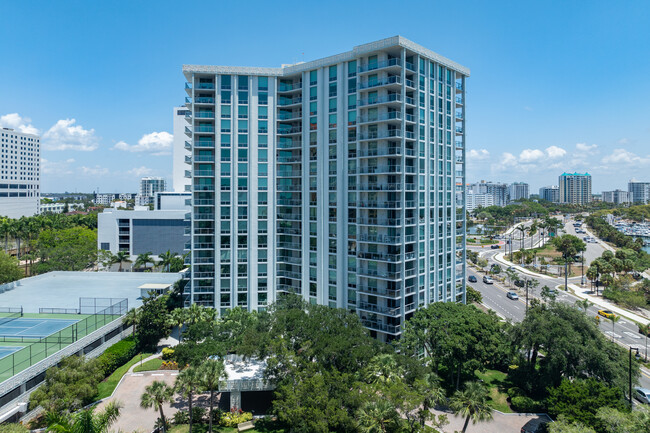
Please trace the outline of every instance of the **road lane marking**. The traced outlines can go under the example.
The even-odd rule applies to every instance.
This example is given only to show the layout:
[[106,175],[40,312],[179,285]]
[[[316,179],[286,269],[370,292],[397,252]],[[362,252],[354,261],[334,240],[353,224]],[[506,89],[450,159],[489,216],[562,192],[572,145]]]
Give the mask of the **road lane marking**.
[[603,332],[611,337],[613,336],[615,338],[620,339],[621,337],[621,335],[614,333],[611,331],[605,331]]
[[627,331],[623,333],[634,339],[641,339],[641,336],[638,335],[628,331]]
[[155,373],[151,374],[151,376],[164,376],[164,374],[160,373]]
[[130,375],[136,377],[143,376],[143,374],[136,373],[133,373]]

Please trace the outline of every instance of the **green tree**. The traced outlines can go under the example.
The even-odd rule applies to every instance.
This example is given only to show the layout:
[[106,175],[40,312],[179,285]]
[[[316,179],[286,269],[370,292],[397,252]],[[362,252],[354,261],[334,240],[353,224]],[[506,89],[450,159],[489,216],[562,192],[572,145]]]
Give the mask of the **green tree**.
[[540,296],[546,301],[551,301],[551,302],[555,301],[557,297],[557,293],[552,291],[551,290],[547,285],[544,285],[541,290]]
[[585,426],[579,423],[571,422],[567,421],[564,416],[560,416],[556,422],[549,423],[547,428],[549,433],[596,433],[594,429]]
[[112,263],[119,263],[119,267],[118,272],[122,272],[124,263],[129,263],[131,262],[129,253],[126,251],[118,251],[112,258]]
[[56,433],[107,433],[109,429],[117,420],[119,416],[121,406],[115,402],[110,402],[103,411],[94,414],[94,408],[85,409],[72,414],[64,412],[48,412],[45,418],[45,422],[47,426],[46,431]]
[[389,401],[380,397],[380,398],[366,402],[358,411],[356,415],[362,432],[371,433],[384,433],[397,430],[399,425],[400,417],[394,405]]
[[228,377],[224,364],[222,360],[210,359],[206,361],[199,367],[198,374],[200,382],[200,386],[205,390],[210,391],[209,404],[209,432],[212,432],[213,409],[214,405],[214,394]]
[[166,296],[159,296],[157,297],[147,297],[143,298],[143,305],[138,309],[140,310],[138,324],[138,343],[142,349],[155,349],[161,338],[167,337],[170,331],[169,324],[169,315],[166,304]]
[[628,407],[624,399],[624,394],[620,388],[608,386],[594,378],[572,380],[564,379],[558,387],[550,388],[547,400],[548,411],[551,416],[556,417],[562,414],[568,422],[575,422],[593,428],[597,431],[604,431],[603,422],[597,418],[596,414],[599,408],[608,407],[627,412]]
[[593,304],[592,302],[591,302],[587,299],[582,299],[584,300],[579,300],[575,301],[575,305],[583,310],[584,313],[586,314],[588,310]]
[[610,321],[612,324],[612,341],[614,340],[615,330],[615,324],[620,320],[620,316],[616,315],[611,315],[608,317],[605,318]]
[[0,433],[30,433],[30,429],[29,429],[25,426],[21,424],[13,423],[2,423],[4,424],[0,424]]
[[38,237],[36,246],[40,255],[40,262],[37,267],[39,272],[60,271],[80,271],[93,266],[97,258],[97,238],[96,231],[82,227],[73,227],[59,230],[53,229],[49,229],[42,231]]
[[0,284],[4,284],[10,282],[18,280],[23,276],[20,268],[18,259],[15,258],[1,251],[0,252]]
[[30,407],[34,408],[40,405],[47,411],[56,413],[73,412],[92,402],[92,398],[96,395],[99,382],[103,379],[103,372],[96,359],[88,360],[79,356],[72,356],[63,359],[58,365],[47,370],[44,384],[34,391],[30,396]]
[[650,323],[646,323],[648,324],[638,324],[640,332],[644,335],[645,339],[645,360],[647,363],[647,354],[648,340],[648,336],[650,333]]
[[400,380],[404,372],[400,369],[402,368],[397,364],[394,354],[387,353],[385,354],[379,354],[371,359],[365,369],[363,375],[365,382],[372,384],[384,384]]
[[164,272],[170,272],[170,268],[172,263],[173,263],[173,260],[178,254],[169,250],[160,254],[159,255],[160,262],[157,265],[161,266]]
[[575,255],[586,250],[586,244],[580,239],[575,236],[566,234],[562,236],[554,238],[552,242],[556,250],[561,253],[565,264],[565,290],[568,290],[568,268],[569,260],[572,260]]
[[481,304],[482,302],[482,294],[471,286],[467,284],[466,288],[467,294],[466,302],[469,304],[474,303]]
[[173,400],[174,388],[161,381],[154,381],[145,388],[145,392],[141,396],[140,406],[145,409],[153,408],[154,410],[159,411],[163,433],[167,432],[166,431],[167,424],[163,409],[164,403],[171,403]]
[[466,432],[470,420],[471,418],[473,424],[483,421],[487,421],[492,419],[492,410],[488,403],[488,391],[483,385],[477,382],[467,382],[463,391],[456,391],[450,401],[450,407],[457,416],[465,417],[465,420],[462,432]]
[[140,314],[141,312],[139,308],[131,308],[127,312],[123,318],[123,323],[127,326],[133,326],[133,334],[136,334],[137,332],[140,319]]
[[484,313],[473,306],[454,303],[434,303],[416,311],[413,317],[405,323],[400,345],[406,353],[416,355],[423,348],[433,362],[434,369],[438,372],[440,365],[448,369],[447,377],[458,389],[462,376],[471,377],[475,369],[490,365],[497,366],[503,363],[506,356],[505,335],[503,326],[494,312]]
[[600,408],[596,414],[599,421],[603,424],[604,428],[607,433],[627,433],[650,432],[650,408],[646,405],[637,405],[632,412],[622,411],[609,407]]
[[[182,370],[177,377],[174,386],[175,391],[183,396],[188,398],[189,414],[189,433],[192,433],[193,421],[193,395],[199,390],[202,383],[202,379],[201,372],[195,367],[190,366]],[[212,414],[210,414],[210,419],[212,419]]]
[[134,266],[139,269],[145,268],[146,269],[149,263],[150,265],[150,262],[153,266],[155,264],[155,260],[151,257],[152,252],[146,252],[148,253],[139,254],[136,258],[135,263],[134,261]]

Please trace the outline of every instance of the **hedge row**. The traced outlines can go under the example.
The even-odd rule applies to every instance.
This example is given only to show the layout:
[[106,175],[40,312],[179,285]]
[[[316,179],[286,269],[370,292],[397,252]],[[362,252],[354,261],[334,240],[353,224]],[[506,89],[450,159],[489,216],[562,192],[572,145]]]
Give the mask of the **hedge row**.
[[105,377],[110,375],[119,367],[125,364],[137,354],[137,343],[134,338],[131,336],[120,341],[106,349],[106,351],[97,358],[99,365],[103,372]]

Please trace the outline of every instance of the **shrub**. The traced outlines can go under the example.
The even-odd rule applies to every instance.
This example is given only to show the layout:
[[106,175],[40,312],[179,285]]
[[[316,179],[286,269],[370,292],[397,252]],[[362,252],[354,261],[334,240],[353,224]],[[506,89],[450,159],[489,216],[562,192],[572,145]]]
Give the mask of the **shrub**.
[[188,411],[184,410],[178,410],[173,416],[173,423],[177,425],[188,424],[189,422],[189,415]]
[[196,423],[200,423],[207,419],[206,415],[207,411],[204,407],[194,406],[192,409],[192,414],[193,422]]
[[97,359],[100,367],[105,377],[114,372],[117,368],[126,363],[137,354],[137,349],[136,342],[133,337],[129,337],[118,342],[111,346],[102,354]]
[[515,411],[520,412],[524,412],[528,413],[533,412],[539,412],[542,408],[542,404],[528,397],[522,396],[516,396],[511,398],[511,406]]
[[178,370],[178,364],[174,361],[163,361],[160,368],[162,370]]
[[165,347],[165,348],[162,349],[162,359],[164,360],[168,360],[173,359],[174,353],[174,349]]
[[225,427],[236,427],[238,424],[249,421],[253,419],[252,413],[248,412],[244,412],[240,410],[231,409],[231,411],[223,414],[220,421],[220,424]]
[[512,400],[512,398],[522,396],[524,393],[522,389],[518,387],[512,387],[507,390],[507,394]]

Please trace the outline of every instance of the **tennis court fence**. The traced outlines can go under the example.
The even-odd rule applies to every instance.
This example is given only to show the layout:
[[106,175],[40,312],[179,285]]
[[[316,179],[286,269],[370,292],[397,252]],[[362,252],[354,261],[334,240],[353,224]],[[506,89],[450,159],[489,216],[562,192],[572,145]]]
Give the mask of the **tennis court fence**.
[[19,318],[23,316],[23,310],[22,306],[20,307],[0,307],[0,325],[11,321]]
[[[49,336],[45,337],[24,335],[20,336],[0,336],[0,342],[24,343],[25,347],[5,357],[0,360],[0,383],[10,378],[21,371],[42,360],[126,314],[128,310],[128,299],[113,299],[116,303],[94,313],[83,313],[91,315]],[[90,309],[90,303],[96,308],[106,301],[91,302],[84,301]],[[81,298],[87,300],[92,298]]]

